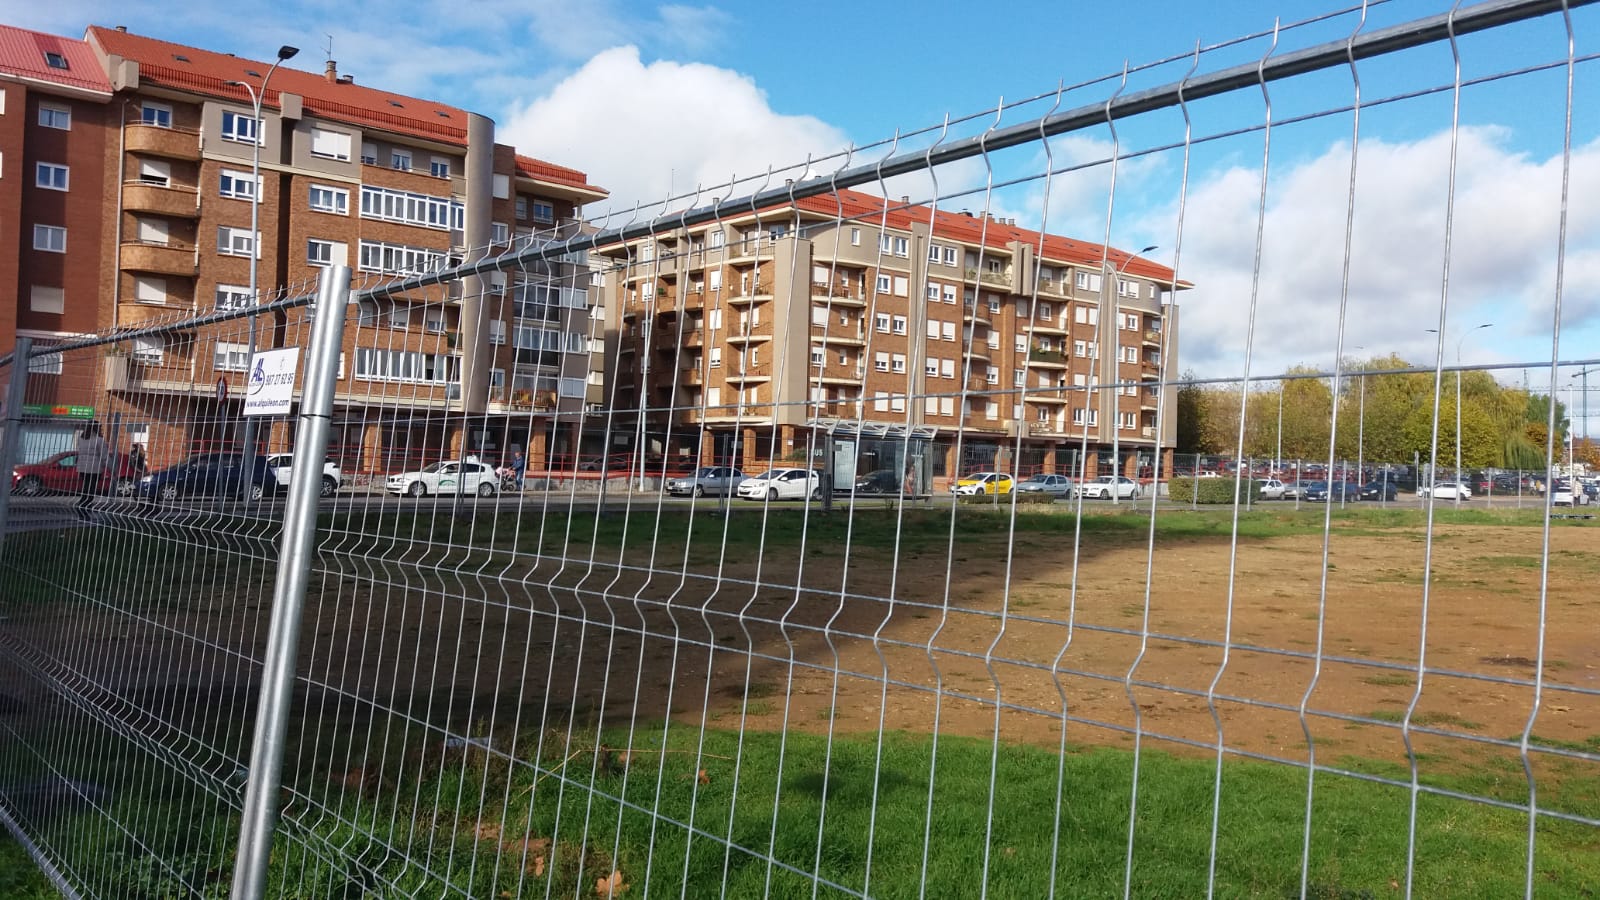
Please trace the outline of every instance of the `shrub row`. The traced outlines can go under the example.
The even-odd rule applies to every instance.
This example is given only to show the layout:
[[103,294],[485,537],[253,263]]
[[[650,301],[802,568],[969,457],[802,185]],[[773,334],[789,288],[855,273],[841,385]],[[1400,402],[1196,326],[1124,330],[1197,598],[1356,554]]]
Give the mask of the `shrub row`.
[[[1212,478],[1174,477],[1168,484],[1168,496],[1173,502],[1208,504],[1231,504],[1235,502],[1234,490],[1236,483],[1232,476]],[[1241,503],[1257,495],[1260,485],[1258,480],[1246,479],[1238,482],[1239,490],[1238,498]]]
[[966,495],[958,495],[958,501],[964,504],[1010,504],[1014,498],[1017,505],[1045,504],[1054,503],[1055,497],[1049,493],[1029,491],[997,496],[984,494]]

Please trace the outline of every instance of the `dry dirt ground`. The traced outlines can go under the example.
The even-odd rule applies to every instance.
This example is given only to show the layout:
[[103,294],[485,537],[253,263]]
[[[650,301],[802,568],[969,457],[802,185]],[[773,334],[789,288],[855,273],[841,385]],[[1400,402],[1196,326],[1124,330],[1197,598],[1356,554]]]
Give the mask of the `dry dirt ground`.
[[[953,534],[895,544],[868,533],[891,519],[861,520],[848,540],[727,543],[710,519],[692,545],[659,539],[625,545],[545,533],[543,548],[527,520],[474,536],[472,546],[518,547],[492,556],[470,547],[345,533],[327,540],[307,602],[300,668],[308,713],[347,723],[390,720],[485,736],[581,720],[610,727],[670,719],[691,727],[942,733],[1048,745],[1072,744],[1130,746],[1139,731],[1146,746],[1205,755],[1220,741],[1230,750],[1303,761],[1314,746],[1320,762],[1407,760],[1401,722],[1411,704],[1411,747],[1426,758],[1470,766],[1517,751],[1485,742],[1518,738],[1528,724],[1540,740],[1600,753],[1600,528],[1588,523],[1551,528],[1546,590],[1541,527],[1494,525],[1436,525],[1430,542],[1420,525],[1339,527],[1327,543],[1317,531],[1241,538],[1235,548],[1226,533],[1157,537],[1152,548],[1143,529],[1055,533],[966,528],[959,512]],[[41,614],[13,620],[9,630],[38,647],[64,640],[80,666],[161,709],[206,701],[245,715],[254,670],[240,658],[264,643],[271,565],[239,573],[178,572],[164,601],[96,623]],[[1534,683],[1543,622],[1543,691]],[[1433,572],[1424,590],[1424,558],[1430,552]]]

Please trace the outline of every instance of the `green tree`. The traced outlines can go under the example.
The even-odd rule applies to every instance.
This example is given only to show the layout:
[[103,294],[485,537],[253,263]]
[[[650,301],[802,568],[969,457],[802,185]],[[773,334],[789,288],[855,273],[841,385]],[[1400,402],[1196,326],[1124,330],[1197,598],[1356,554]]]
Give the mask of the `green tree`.
[[[1467,403],[1464,396],[1461,409],[1460,426],[1460,459],[1463,467],[1469,468],[1495,465],[1503,453],[1503,440],[1489,414],[1480,405]],[[1457,459],[1455,398],[1453,391],[1440,397],[1438,428],[1438,465],[1453,468]],[[1432,442],[1433,416],[1432,403],[1417,408],[1406,421],[1405,430],[1407,440],[1413,450],[1424,460],[1430,457]]]
[[1239,397],[1237,387],[1219,386],[1203,388],[1201,396],[1201,409],[1199,436],[1196,446],[1196,452],[1212,454],[1231,454],[1236,448],[1239,420]]
[[1198,378],[1192,369],[1184,372],[1181,377],[1185,383],[1178,389],[1176,401],[1176,452],[1186,454],[1199,453],[1205,408],[1204,388],[1193,382]]
[[[1327,456],[1333,400],[1332,391],[1327,381],[1320,378],[1299,378],[1285,381],[1282,386],[1283,412],[1282,437],[1284,458],[1307,459],[1319,459]],[[1315,370],[1304,366],[1295,366],[1288,371],[1292,375],[1312,374]]]

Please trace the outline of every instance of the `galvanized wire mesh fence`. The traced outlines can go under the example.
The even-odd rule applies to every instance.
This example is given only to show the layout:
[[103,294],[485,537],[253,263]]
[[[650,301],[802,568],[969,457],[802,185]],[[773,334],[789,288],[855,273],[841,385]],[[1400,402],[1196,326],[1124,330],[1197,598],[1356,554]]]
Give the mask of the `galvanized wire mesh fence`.
[[[1572,85],[1586,63],[1561,5],[1506,1],[1383,28],[1357,9],[1008,105],[969,120],[678,198],[660,208],[458,252],[364,245],[348,303],[298,284],[256,308],[153,321],[137,331],[20,348],[8,362],[7,457],[14,465],[0,567],[0,813],[60,887],[83,896],[694,896],[1295,896],[1576,894],[1595,879],[1594,583],[1600,564],[1582,481],[1588,422],[1554,399],[1595,354],[1562,342],[1565,260],[1587,158],[1572,151]],[[1504,213],[1458,203],[1459,106],[1480,92],[1534,97],[1564,124],[1532,141],[1550,171],[1526,192],[1550,217],[1546,302],[1493,364],[1452,361],[1481,308],[1458,313],[1451,240]],[[1393,110],[1436,124],[1450,177],[1424,201],[1435,268],[1404,273],[1428,294],[1420,307],[1374,278],[1373,246],[1411,238],[1360,174],[1392,142],[1367,136]],[[1333,218],[1308,226],[1331,259],[1272,241],[1309,173],[1276,156],[1297,137],[1335,143]],[[1545,41],[1475,57],[1467,37],[1538,26]],[[1125,217],[1159,223],[1168,251],[1117,249]],[[317,327],[340,347],[326,384],[308,382]],[[255,418],[256,447],[243,444],[245,406],[273,399],[275,381],[293,389],[290,402]],[[326,429],[327,459],[294,452],[311,429]],[[1221,303],[1195,271],[1237,278]],[[1190,173],[1250,155],[1217,180]]]

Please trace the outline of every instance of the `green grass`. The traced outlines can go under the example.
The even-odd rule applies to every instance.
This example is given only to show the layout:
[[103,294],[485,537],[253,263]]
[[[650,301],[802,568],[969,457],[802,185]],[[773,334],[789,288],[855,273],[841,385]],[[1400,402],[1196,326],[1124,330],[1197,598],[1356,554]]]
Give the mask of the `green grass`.
[[[1122,892],[1133,756],[1119,749],[1070,750],[1063,758],[1047,749],[948,737],[935,744],[928,736],[887,733],[880,749],[873,735],[840,737],[748,732],[707,731],[701,756],[694,728],[654,726],[628,733],[578,730],[581,743],[569,748],[551,731],[538,766],[468,752],[413,749],[407,773],[361,796],[340,793],[314,768],[294,786],[327,806],[292,805],[272,861],[275,897],[389,896],[389,886],[439,896],[441,876],[465,897],[516,893],[523,846],[544,860],[540,876],[524,875],[523,895],[543,895],[548,880],[555,896],[593,896],[595,881],[618,870],[634,894],[678,895],[684,883],[706,890],[727,878],[729,897],[809,895],[809,872],[852,890],[884,897],[915,897],[925,880],[930,897],[974,897],[984,879],[991,896],[1099,896]],[[183,804],[169,787],[140,798],[127,793],[109,807],[174,867],[155,867],[134,842],[86,814],[57,820],[47,835],[91,884],[115,885],[131,897],[169,897],[184,882],[222,896],[236,827],[215,802]],[[1298,897],[1306,776],[1296,768],[1231,760],[1224,767],[1216,860],[1217,897]],[[1392,880],[1405,878],[1409,791],[1323,773],[1317,780],[1311,831],[1310,894],[1325,897],[1389,896]],[[1212,762],[1147,751],[1141,761],[1131,887],[1134,896],[1185,897],[1205,893],[1215,772]],[[1426,794],[1418,800],[1417,896],[1511,896],[1521,893],[1527,818],[1512,812]],[[1557,894],[1600,881],[1592,828],[1547,820],[1539,824],[1535,889]],[[1483,791],[1475,776],[1427,779],[1441,786]],[[1575,796],[1600,797],[1600,779],[1564,784]],[[523,735],[519,760],[530,757],[536,735]],[[5,896],[33,897],[27,880]],[[389,836],[397,855],[368,835]],[[9,867],[0,844],[0,887]]]

